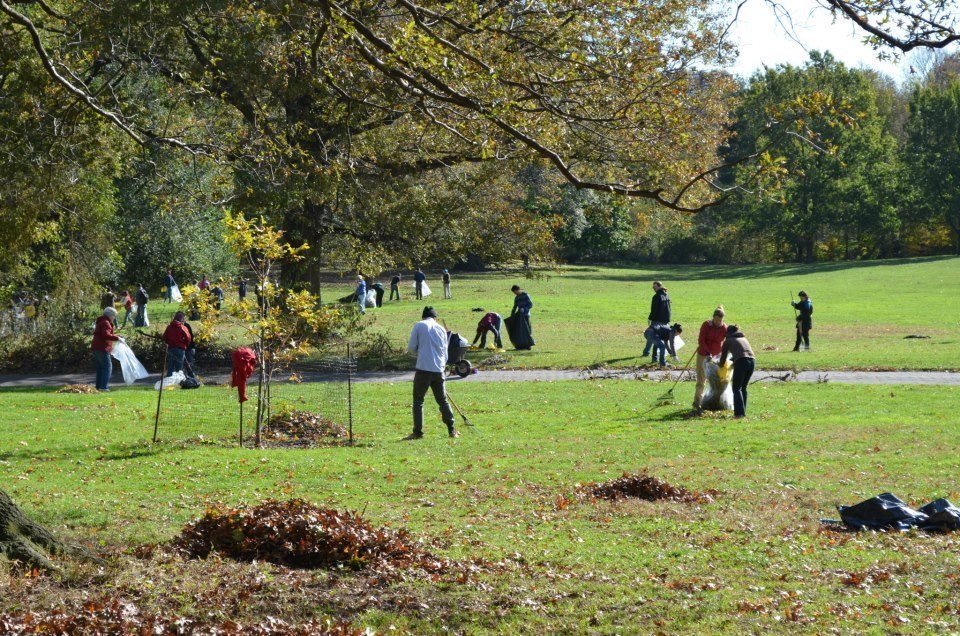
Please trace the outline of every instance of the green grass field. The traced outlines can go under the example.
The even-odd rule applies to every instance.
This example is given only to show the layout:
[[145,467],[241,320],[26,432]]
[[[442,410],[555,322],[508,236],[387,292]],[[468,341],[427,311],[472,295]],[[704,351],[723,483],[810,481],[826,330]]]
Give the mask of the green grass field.
[[[472,340],[480,314],[475,307],[508,315],[514,299],[509,286],[519,282],[531,295],[535,304],[532,319],[537,346],[530,352],[513,351],[504,336],[507,352],[494,366],[508,368],[579,368],[588,366],[633,367],[650,362],[640,358],[654,279],[665,283],[673,301],[674,318],[688,329],[685,340],[694,343],[700,326],[718,304],[726,306],[728,321],[740,324],[757,353],[761,367],[769,369],[960,370],[960,257],[805,265],[711,266],[665,266],[649,268],[564,267],[527,280],[521,276],[496,273],[454,275],[453,300],[443,300],[439,275],[428,273],[433,295],[421,302],[414,300],[411,281],[403,282],[404,301],[367,312],[368,334],[385,333],[395,348],[404,348],[410,329],[426,303],[436,306],[449,327]],[[813,351],[791,353],[795,338],[794,313],[788,302],[802,288],[814,299]],[[154,326],[163,327],[177,307],[155,301],[149,305]],[[322,297],[327,302],[350,293],[352,283],[326,285]],[[389,366],[411,369],[412,361],[403,354],[386,357]],[[470,359],[481,363],[490,356],[485,352],[475,352]],[[381,360],[369,357],[363,365],[375,369]],[[694,351],[689,345],[679,356],[685,360]],[[904,339],[909,335],[928,336],[923,339]],[[389,286],[389,273],[381,281]]]
[[[960,563],[953,535],[824,533],[818,519],[837,516],[834,507],[889,490],[917,504],[942,495],[960,501],[957,467],[959,392],[951,388],[778,384],[753,386],[748,420],[685,417],[692,386],[684,383],[677,392],[678,405],[646,412],[666,384],[632,381],[451,385],[451,392],[476,425],[449,441],[429,401],[425,440],[399,442],[409,430],[409,384],[358,385],[357,448],[251,450],[233,446],[235,408],[220,387],[179,393],[169,404],[199,404],[222,417],[164,424],[159,445],[149,445],[154,392],[125,388],[106,395],[64,395],[45,390],[0,390],[0,482],[30,513],[62,534],[121,552],[105,571],[38,580],[0,573],[0,609],[46,606],[101,593],[118,593],[189,615],[219,614],[247,621],[269,615],[300,619],[309,614],[339,616],[382,631],[439,632],[564,633],[792,633],[802,628],[819,633],[945,632],[958,629]],[[446,557],[505,559],[513,566],[463,583],[409,580],[371,588],[351,585],[353,574],[293,573],[275,566],[133,558],[130,553],[138,544],[168,540],[210,504],[255,503],[268,498],[302,497],[318,504],[361,511],[374,522],[406,527]],[[690,489],[717,489],[721,493],[709,504],[576,502],[557,507],[577,484],[641,470]],[[295,385],[280,386],[279,398],[294,401]]]

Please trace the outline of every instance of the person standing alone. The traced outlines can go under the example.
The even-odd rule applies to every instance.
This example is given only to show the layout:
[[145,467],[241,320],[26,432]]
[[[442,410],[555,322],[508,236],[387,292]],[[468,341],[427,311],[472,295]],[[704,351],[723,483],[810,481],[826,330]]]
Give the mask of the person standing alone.
[[448,353],[448,333],[437,321],[437,313],[430,305],[422,311],[422,320],[414,325],[409,339],[408,351],[417,357],[413,385],[413,432],[404,440],[415,440],[423,438],[423,405],[427,390],[431,389],[439,408],[443,422],[447,425],[448,433],[451,438],[460,437],[455,428],[455,418],[445,392],[444,369],[446,365]]
[[172,271],[168,270],[165,277],[165,303],[173,303],[173,287],[176,286],[176,281],[172,275]]
[[392,278],[390,284],[390,295],[389,300],[392,301],[394,300],[394,295],[396,295],[396,300],[399,301],[401,300],[400,292],[401,274],[397,272]]
[[800,302],[791,302],[791,305],[799,312],[796,318],[796,341],[795,346],[792,351],[797,352],[801,350],[801,343],[804,350],[810,350],[810,332],[812,328],[812,317],[813,309],[812,302],[805,291],[799,291]]
[[452,299],[451,290],[451,278],[449,273],[447,269],[443,269],[442,279],[444,295],[444,299]]

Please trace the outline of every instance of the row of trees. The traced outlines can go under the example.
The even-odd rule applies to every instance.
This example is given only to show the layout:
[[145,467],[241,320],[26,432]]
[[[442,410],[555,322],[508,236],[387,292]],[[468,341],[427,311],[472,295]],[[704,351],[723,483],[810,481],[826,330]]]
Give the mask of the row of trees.
[[[933,246],[951,218],[944,211],[951,185],[904,175],[904,169],[944,163],[934,156],[908,161],[908,153],[947,147],[949,127],[919,125],[920,117],[948,116],[938,88],[917,96],[914,116],[903,118],[899,92],[879,79],[822,57],[802,69],[776,69],[741,87],[721,69],[730,57],[727,6],[707,0],[561,2],[360,0],[182,0],[96,4],[80,0],[0,0],[0,241],[0,285],[77,290],[95,282],[157,281],[168,265],[182,278],[232,273],[239,264],[225,246],[220,220],[226,209],[265,219],[311,249],[283,276],[317,289],[320,266],[367,271],[442,260],[476,265],[543,258],[598,259],[626,253],[644,257],[786,259],[897,254],[914,239],[905,228],[928,225]],[[956,42],[956,20],[946,4],[900,0],[866,5],[829,0],[834,13],[859,25],[875,45],[904,51]],[[923,191],[904,205],[904,183]]]

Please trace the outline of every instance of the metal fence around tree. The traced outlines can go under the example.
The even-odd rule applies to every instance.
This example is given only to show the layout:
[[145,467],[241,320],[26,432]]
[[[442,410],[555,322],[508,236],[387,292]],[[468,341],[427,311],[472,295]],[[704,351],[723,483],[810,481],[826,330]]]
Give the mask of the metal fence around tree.
[[[141,414],[148,411],[158,440],[253,445],[258,405],[258,370],[249,378],[247,386],[248,401],[240,405],[237,389],[230,386],[230,370],[222,369],[207,373],[197,368],[196,373],[203,385],[199,388],[193,389],[175,387],[150,392],[152,403]],[[357,363],[348,345],[318,356],[282,365],[273,371],[268,393],[264,387],[264,425],[290,414],[310,415],[326,426],[342,429],[345,444],[354,441],[356,404],[353,386]]]

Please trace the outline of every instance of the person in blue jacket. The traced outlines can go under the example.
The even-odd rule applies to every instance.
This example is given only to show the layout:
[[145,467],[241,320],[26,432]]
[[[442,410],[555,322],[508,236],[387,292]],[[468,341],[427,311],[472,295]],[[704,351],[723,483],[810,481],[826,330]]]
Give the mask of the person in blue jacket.
[[804,350],[810,350],[810,332],[812,328],[812,320],[813,306],[809,297],[805,291],[799,291],[800,302],[791,302],[791,304],[798,312],[796,319],[796,341],[794,349],[791,351],[797,352],[801,350],[801,343]]

